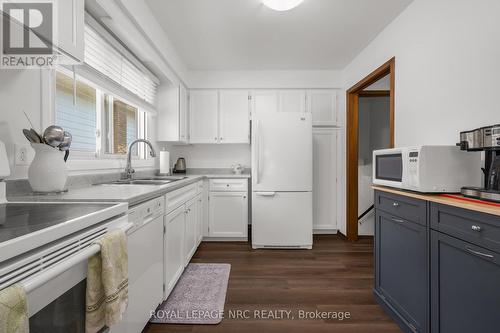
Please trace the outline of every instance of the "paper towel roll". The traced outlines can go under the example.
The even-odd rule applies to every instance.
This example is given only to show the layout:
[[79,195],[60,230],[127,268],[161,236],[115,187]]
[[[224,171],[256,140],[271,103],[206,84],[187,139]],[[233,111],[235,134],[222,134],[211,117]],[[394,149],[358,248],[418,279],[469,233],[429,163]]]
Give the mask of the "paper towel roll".
[[170,172],[170,153],[167,151],[160,151],[160,174],[169,174]]

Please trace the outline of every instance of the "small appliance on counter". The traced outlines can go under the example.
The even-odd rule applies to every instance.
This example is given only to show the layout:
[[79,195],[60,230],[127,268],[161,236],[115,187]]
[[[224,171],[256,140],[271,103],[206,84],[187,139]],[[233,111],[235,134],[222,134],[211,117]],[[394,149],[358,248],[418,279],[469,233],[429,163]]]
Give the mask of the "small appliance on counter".
[[484,174],[484,182],[483,187],[471,186],[466,186],[462,187],[461,192],[464,196],[479,199],[496,202],[500,202],[500,124],[467,131],[461,132],[459,145],[462,151],[485,151],[485,167],[482,169]]
[[185,159],[181,157],[182,158],[178,158],[178,159],[174,166],[173,171],[174,174],[185,174],[187,169]]
[[469,152],[461,151],[457,146],[433,145],[377,150],[373,152],[373,184],[387,186],[426,193],[459,193],[463,186],[481,186],[481,176],[477,171],[481,166],[481,156],[479,152]]

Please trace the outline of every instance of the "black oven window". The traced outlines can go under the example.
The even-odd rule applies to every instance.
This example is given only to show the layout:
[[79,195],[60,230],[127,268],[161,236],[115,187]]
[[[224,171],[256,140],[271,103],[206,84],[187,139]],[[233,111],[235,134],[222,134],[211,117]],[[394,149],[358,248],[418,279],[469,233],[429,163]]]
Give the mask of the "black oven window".
[[387,155],[380,155],[376,156],[376,179],[382,180],[402,182],[402,154],[389,154]]
[[35,333],[85,333],[85,303],[86,279],[85,279],[41,310],[32,316],[29,320],[29,324],[30,332]]

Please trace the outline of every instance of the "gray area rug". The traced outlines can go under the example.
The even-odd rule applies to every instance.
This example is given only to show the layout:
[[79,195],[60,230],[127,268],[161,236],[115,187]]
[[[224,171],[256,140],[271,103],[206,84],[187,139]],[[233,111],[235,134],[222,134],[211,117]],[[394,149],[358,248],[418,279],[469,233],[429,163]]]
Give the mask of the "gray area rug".
[[180,278],[177,284],[166,301],[161,304],[156,310],[155,314],[150,319],[150,323],[179,324],[217,324],[222,321],[224,314],[224,308],[231,264],[189,264]]

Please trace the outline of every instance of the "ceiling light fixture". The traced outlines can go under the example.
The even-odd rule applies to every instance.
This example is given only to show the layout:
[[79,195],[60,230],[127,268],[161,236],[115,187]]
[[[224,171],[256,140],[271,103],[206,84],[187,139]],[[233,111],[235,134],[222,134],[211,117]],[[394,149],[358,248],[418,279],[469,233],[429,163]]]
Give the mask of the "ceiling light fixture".
[[274,10],[279,11],[286,11],[294,8],[301,4],[304,0],[262,0],[262,3],[266,6]]

